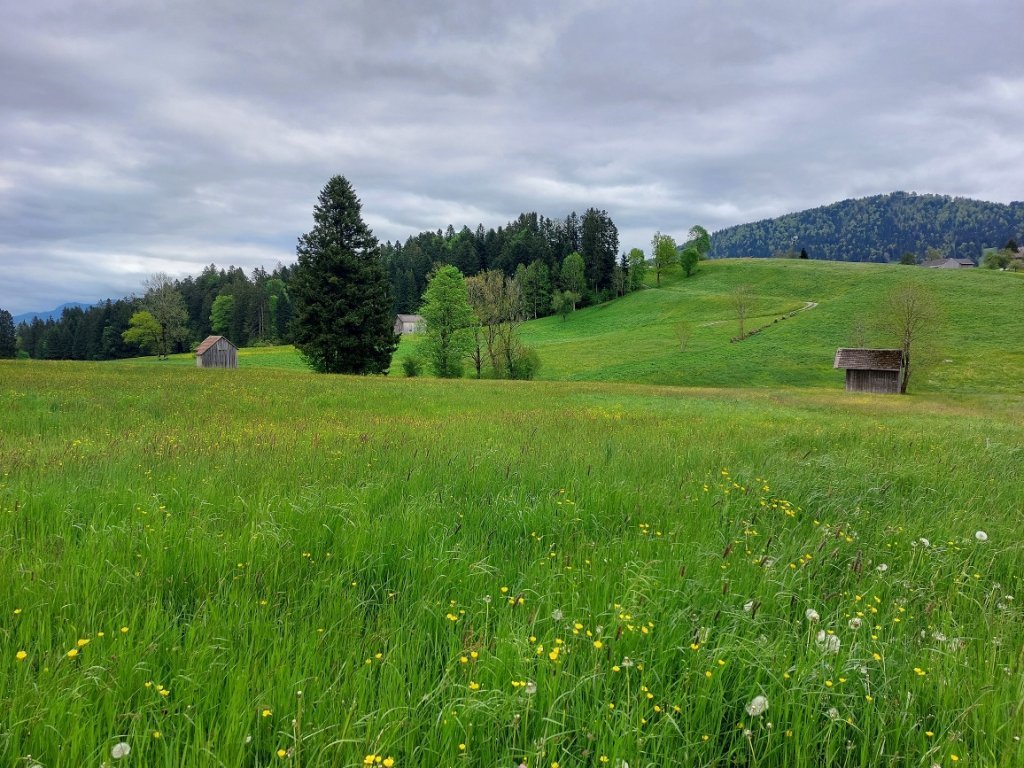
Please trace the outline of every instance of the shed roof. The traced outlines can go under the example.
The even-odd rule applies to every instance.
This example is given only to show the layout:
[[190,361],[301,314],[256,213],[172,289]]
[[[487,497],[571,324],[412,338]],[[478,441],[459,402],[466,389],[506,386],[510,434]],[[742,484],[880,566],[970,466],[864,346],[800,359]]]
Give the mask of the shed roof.
[[233,347],[238,348],[225,337],[218,335],[211,335],[206,338],[199,346],[196,350],[196,356],[201,355],[204,353],[222,339]]
[[834,364],[834,368],[861,370],[899,371],[902,365],[903,357],[902,349],[894,349],[839,348],[836,353]]
[[418,322],[423,320],[422,316],[417,314],[398,314],[397,319],[402,322]]

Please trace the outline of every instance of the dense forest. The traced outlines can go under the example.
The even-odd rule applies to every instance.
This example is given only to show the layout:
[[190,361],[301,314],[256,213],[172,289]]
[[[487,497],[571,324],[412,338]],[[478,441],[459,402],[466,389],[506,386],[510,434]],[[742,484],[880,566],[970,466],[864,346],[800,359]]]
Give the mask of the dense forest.
[[[426,231],[400,242],[381,244],[381,255],[389,276],[395,313],[416,313],[431,270],[442,264],[456,265],[467,277],[495,269],[516,280],[524,300],[523,315],[533,318],[554,312],[553,296],[570,287],[582,305],[625,293],[629,287],[625,257],[618,258],[618,230],[606,211],[590,208],[581,217],[574,212],[560,220],[528,212],[498,229],[469,228]],[[169,352],[185,352],[211,333],[223,334],[239,346],[290,343],[293,305],[289,290],[295,266],[279,264],[271,273],[257,267],[249,276],[241,268],[208,266],[197,276],[172,281],[181,297],[187,317],[181,337],[174,340]],[[106,301],[91,307],[66,307],[60,318],[22,323],[17,327],[18,349],[34,359],[104,360],[137,356],[141,349],[122,338],[134,314],[147,308],[146,295]],[[575,253],[582,256],[583,275],[570,278],[561,274],[566,257]]]
[[1000,247],[1012,237],[1020,241],[1024,231],[1024,203],[1003,204],[937,195],[896,192],[866,198],[846,200],[826,206],[720,230],[712,235],[711,258],[766,257],[795,254],[805,249],[810,258],[845,261],[898,262],[910,253],[916,260],[935,257],[980,260],[983,248]]
[[[211,264],[197,276],[174,281],[174,286],[184,305],[187,315],[182,339],[175,342],[172,351],[187,351],[196,343],[214,332],[225,334],[240,346],[288,342],[292,307],[287,288],[294,267],[280,265],[271,272],[258,268],[248,275],[240,268],[219,269]],[[22,323],[17,327],[18,349],[35,359],[103,360],[138,356],[139,346],[125,342],[122,334],[128,329],[132,315],[145,307],[145,297],[132,297],[108,301],[89,307],[70,306],[65,308],[60,318]]]
[[444,263],[454,265],[467,277],[494,268],[513,278],[519,271],[521,279],[531,278],[542,285],[531,294],[547,294],[538,298],[532,316],[550,314],[551,292],[560,285],[560,268],[568,254],[579,252],[583,257],[587,283],[583,298],[584,302],[609,298],[622,291],[621,275],[617,275],[619,242],[617,228],[606,211],[590,208],[581,217],[574,212],[562,219],[550,219],[536,213],[524,213],[504,227],[485,229],[481,224],[474,232],[465,226],[457,232],[451,225],[446,231],[424,232],[409,238],[404,243],[384,243],[383,255],[391,280],[397,312],[415,312],[427,283],[427,276],[435,265]]

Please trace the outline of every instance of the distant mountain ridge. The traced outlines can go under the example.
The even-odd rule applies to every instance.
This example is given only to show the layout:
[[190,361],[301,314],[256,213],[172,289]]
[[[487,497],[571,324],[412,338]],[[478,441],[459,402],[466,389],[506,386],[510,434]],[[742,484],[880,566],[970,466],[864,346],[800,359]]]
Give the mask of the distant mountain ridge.
[[1011,237],[1020,241],[1024,232],[1024,202],[996,203],[943,195],[897,192],[843,201],[778,217],[726,228],[712,234],[710,257],[715,258],[740,257],[768,257],[806,250],[810,258],[843,261],[896,262],[907,252],[922,259],[930,248],[944,257],[979,260],[983,248],[1003,246]]
[[13,321],[16,326],[22,322],[31,323],[36,317],[45,322],[50,319],[59,319],[66,308],[80,308],[84,309],[93,305],[79,302],[68,302],[58,306],[53,310],[34,312],[28,312],[13,316]]

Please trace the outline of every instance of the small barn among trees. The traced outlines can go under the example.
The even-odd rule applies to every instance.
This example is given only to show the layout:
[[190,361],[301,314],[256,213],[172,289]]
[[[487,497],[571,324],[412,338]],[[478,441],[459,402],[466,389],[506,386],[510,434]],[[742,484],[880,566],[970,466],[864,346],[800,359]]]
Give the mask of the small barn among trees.
[[196,350],[196,363],[198,368],[237,368],[237,347],[225,337],[217,335],[211,335],[206,338]]
[[400,334],[417,333],[423,329],[423,317],[418,314],[397,314],[394,326],[394,334]]
[[903,351],[899,349],[839,348],[835,354],[834,369],[846,369],[846,391],[886,394],[899,394],[901,373],[903,365]]

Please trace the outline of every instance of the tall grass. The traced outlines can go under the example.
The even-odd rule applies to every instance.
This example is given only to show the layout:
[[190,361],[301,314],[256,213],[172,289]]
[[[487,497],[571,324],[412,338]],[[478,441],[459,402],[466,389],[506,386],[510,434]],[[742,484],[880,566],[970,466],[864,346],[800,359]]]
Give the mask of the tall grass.
[[[596,384],[463,382],[319,377],[273,370],[203,371],[165,366],[1,363],[0,372],[0,763],[5,765],[288,766],[459,766],[740,766],[987,765],[1022,765],[1022,578],[1021,399],[884,399],[782,390],[746,393]],[[745,710],[760,695],[768,709],[755,717]],[[115,762],[110,749],[123,741],[131,754]]]

